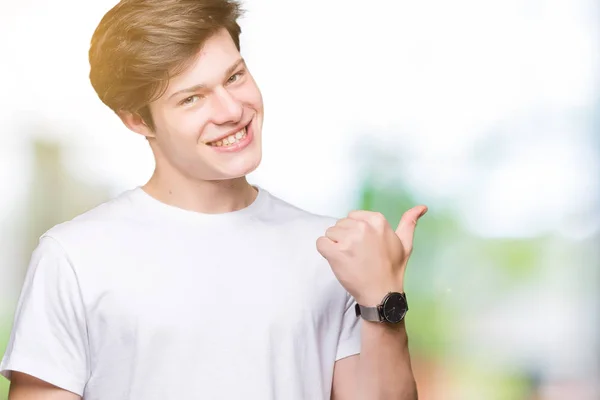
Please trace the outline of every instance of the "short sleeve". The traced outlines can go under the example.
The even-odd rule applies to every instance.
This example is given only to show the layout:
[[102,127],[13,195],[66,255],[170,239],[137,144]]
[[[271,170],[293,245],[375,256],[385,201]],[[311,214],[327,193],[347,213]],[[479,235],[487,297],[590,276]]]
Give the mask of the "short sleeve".
[[355,307],[356,302],[348,293],[347,295],[346,308],[344,313],[340,335],[339,337],[336,355],[336,361],[360,353],[361,343],[361,318],[356,316]]
[[76,275],[65,252],[55,239],[46,236],[41,238],[37,248],[33,252],[19,300],[8,345],[0,366],[0,373],[10,380],[12,370],[28,374],[56,386],[82,396],[89,374],[87,332],[84,308]]

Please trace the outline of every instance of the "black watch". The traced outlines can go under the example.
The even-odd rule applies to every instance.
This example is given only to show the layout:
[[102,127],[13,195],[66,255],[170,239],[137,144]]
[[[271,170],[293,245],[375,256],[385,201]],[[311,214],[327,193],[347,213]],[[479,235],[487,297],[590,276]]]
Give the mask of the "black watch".
[[403,320],[408,310],[408,306],[405,293],[389,292],[384,298],[380,304],[374,307],[367,307],[356,304],[355,309],[357,317],[360,316],[367,321],[376,322],[387,322],[393,324],[398,324]]

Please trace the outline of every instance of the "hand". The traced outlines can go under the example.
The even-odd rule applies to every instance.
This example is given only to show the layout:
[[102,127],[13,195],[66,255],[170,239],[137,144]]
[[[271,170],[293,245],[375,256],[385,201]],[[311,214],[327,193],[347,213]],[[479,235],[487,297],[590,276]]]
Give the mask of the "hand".
[[427,206],[417,206],[404,213],[395,232],[381,213],[366,211],[352,211],[347,217],[340,220],[333,226],[327,229],[325,236],[317,238],[317,248],[319,252],[329,263],[336,277],[345,288],[359,304],[366,306],[374,306],[380,303],[386,294],[391,291],[404,292],[404,276],[409,257],[412,251],[414,232],[418,219],[427,212]]

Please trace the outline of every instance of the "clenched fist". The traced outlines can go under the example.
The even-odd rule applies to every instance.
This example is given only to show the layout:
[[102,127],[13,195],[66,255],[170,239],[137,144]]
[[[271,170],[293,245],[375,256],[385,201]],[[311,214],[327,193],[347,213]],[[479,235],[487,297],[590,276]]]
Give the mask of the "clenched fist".
[[404,292],[404,273],[412,250],[414,234],[417,220],[427,212],[427,206],[417,206],[404,213],[395,232],[381,213],[366,211],[353,211],[345,218],[341,219],[333,226],[327,229],[324,236],[317,239],[317,248],[319,252],[329,263],[335,275],[340,282],[359,304],[366,306],[374,306],[380,303],[386,294],[391,291]]

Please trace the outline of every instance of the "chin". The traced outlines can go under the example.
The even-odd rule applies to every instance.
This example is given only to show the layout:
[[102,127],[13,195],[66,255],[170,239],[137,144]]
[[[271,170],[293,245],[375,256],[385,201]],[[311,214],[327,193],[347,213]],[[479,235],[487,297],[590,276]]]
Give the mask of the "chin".
[[261,154],[254,154],[253,157],[245,158],[240,158],[232,161],[229,165],[225,165],[221,167],[217,175],[220,177],[216,178],[220,180],[233,179],[243,177],[255,171],[259,166],[261,162]]
[[262,159],[258,158],[252,162],[247,164],[240,168],[236,171],[236,175],[238,175],[238,177],[245,176],[253,172],[259,167],[261,160]]

